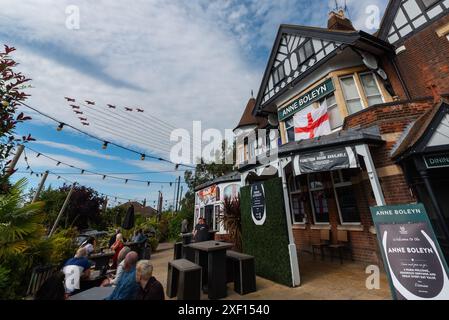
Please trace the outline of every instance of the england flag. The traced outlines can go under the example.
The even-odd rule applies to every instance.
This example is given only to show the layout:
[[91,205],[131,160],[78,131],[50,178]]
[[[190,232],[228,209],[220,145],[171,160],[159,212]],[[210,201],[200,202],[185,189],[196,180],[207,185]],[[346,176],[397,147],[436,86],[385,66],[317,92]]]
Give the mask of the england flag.
[[324,100],[317,106],[317,104],[313,104],[295,114],[294,117],[295,137],[295,141],[298,141],[306,139],[311,139],[320,136],[329,134],[331,131],[328,112],[327,111],[327,103],[326,99],[322,99]]

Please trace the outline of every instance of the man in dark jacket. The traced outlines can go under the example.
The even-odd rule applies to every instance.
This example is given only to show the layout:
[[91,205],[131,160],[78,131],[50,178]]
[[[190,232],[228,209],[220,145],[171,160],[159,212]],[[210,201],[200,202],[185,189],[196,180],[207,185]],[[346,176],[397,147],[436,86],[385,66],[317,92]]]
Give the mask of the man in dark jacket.
[[195,242],[199,242],[208,241],[209,239],[209,229],[204,218],[205,217],[200,217],[199,220],[198,224],[195,227],[194,232],[193,230],[193,235]]
[[165,300],[164,290],[162,285],[156,278],[152,276],[153,267],[149,260],[142,260],[138,262],[136,269],[136,282],[140,285],[137,293],[136,300]]

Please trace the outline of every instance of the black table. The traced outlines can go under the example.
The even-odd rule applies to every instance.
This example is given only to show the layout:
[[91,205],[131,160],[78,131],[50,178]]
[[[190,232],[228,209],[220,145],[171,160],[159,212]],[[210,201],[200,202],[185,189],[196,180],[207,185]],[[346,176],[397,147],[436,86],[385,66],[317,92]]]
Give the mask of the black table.
[[92,288],[87,290],[69,297],[69,300],[103,300],[107,297],[113,292],[114,288],[112,287],[94,287]]
[[104,253],[92,254],[88,256],[88,259],[95,263],[95,269],[97,270],[101,270],[106,269],[106,271],[108,266],[109,268],[109,263],[110,259],[112,259],[114,255],[114,252],[110,252],[108,253]]
[[227,296],[226,273],[226,250],[232,248],[234,244],[216,241],[207,241],[203,242],[196,242],[186,246],[194,250],[196,264],[202,266],[202,274],[203,292],[207,292],[209,299],[220,299]]

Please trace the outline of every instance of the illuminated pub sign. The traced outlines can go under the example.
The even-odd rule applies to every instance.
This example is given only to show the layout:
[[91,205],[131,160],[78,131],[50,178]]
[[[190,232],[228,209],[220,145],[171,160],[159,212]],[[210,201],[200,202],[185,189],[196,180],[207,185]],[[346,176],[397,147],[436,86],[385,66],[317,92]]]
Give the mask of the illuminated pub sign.
[[419,300],[432,299],[445,300],[449,299],[449,287],[448,268],[425,209],[421,203],[389,206],[370,207],[373,220],[377,230],[377,235],[380,246],[392,293],[395,299],[406,300]]
[[424,158],[425,163],[428,169],[433,168],[449,167],[449,153],[445,153],[443,154],[425,155]]
[[314,102],[319,100],[335,90],[335,88],[333,84],[332,79],[329,79],[309,91],[278,111],[278,115],[279,121],[283,121],[293,115],[297,112],[305,108],[310,105]]

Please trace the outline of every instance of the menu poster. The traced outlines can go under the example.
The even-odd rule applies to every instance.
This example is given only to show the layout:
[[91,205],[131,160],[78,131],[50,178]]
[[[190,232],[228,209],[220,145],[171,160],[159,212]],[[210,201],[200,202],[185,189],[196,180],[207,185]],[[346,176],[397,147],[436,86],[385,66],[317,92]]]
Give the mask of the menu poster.
[[412,205],[407,205],[376,207],[370,208],[376,228],[385,266],[394,298],[402,300],[449,299],[449,286],[448,269],[424,207],[422,204]]

